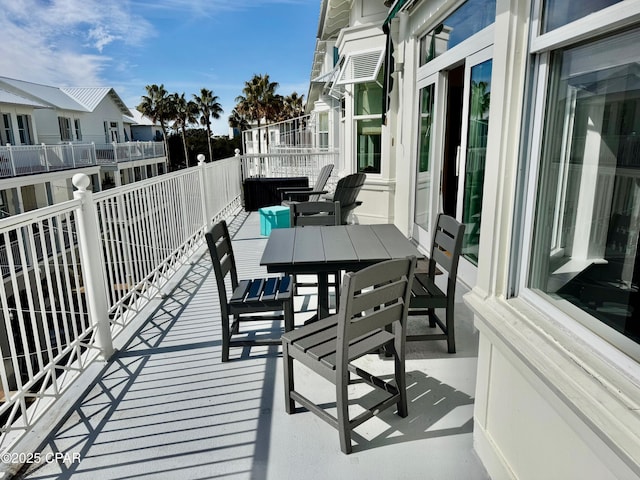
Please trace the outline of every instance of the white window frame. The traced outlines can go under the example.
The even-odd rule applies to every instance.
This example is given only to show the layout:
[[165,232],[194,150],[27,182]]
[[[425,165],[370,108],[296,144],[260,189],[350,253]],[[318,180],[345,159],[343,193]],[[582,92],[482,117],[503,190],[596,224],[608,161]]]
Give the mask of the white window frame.
[[606,32],[612,35],[620,32],[622,28],[635,23],[640,29],[640,2],[626,1],[613,5],[544,34],[538,35],[542,10],[542,0],[535,0],[530,42],[530,53],[537,56],[534,62],[535,69],[533,91],[532,130],[527,157],[531,158],[527,173],[528,181],[523,193],[525,205],[523,219],[530,219],[523,224],[522,253],[520,257],[518,277],[512,280],[518,292],[518,297],[550,319],[554,319],[563,328],[580,338],[608,359],[618,358],[621,363],[626,354],[636,361],[640,361],[640,345],[569,302],[552,302],[547,295],[528,287],[531,270],[531,257],[533,249],[533,221],[535,216],[543,137],[552,51],[571,46],[598,36]]

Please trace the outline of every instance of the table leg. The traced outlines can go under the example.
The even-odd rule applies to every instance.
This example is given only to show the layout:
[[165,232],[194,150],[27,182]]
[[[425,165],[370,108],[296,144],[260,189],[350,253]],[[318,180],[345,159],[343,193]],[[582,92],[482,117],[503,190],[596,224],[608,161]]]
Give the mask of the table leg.
[[317,273],[318,281],[318,318],[320,319],[325,318],[329,316],[329,303],[328,280],[328,273],[324,272]]

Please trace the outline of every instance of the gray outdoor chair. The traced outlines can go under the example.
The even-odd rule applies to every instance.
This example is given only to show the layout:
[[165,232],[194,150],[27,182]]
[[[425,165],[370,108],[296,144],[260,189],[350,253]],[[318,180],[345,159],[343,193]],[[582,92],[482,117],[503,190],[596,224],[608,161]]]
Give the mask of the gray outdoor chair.
[[[295,401],[338,429],[341,449],[344,454],[352,453],[351,431],[360,424],[387,408],[396,405],[399,417],[408,416],[405,373],[405,330],[413,276],[416,260],[414,256],[375,264],[356,273],[350,272],[345,275],[341,292],[341,307],[337,314],[282,335],[286,411],[290,414],[295,412]],[[335,385],[337,413],[335,417],[296,390],[294,380],[294,359]],[[366,411],[352,419],[349,414],[348,386],[350,382],[350,374],[355,374],[368,384],[384,393],[385,398],[372,406],[364,406]],[[394,369],[393,382],[377,377],[352,364],[352,362],[368,353],[375,352],[384,347],[394,358]]]
[[309,226],[313,225],[318,226],[340,225],[341,219],[341,209],[339,201],[307,201],[309,202],[293,203],[290,206],[290,227],[301,226]]
[[357,200],[358,195],[366,180],[366,174],[362,173],[354,173],[346,176],[340,179],[337,184],[333,193],[324,195],[323,194],[322,198],[329,201],[336,201],[340,202],[341,208],[341,224],[347,224],[347,220],[350,213],[358,206],[362,204],[362,202]]
[[[340,225],[341,219],[341,213],[340,202],[320,201],[308,201],[310,202],[292,203],[290,206],[290,227],[319,226],[323,226]],[[337,271],[332,273],[334,279],[329,281],[329,287],[333,287],[336,297],[336,309],[339,305],[338,292],[340,273]],[[299,292],[298,287],[317,287],[318,283],[305,282],[301,282],[298,276],[294,276],[296,284],[296,295]]]
[[[456,350],[455,343],[454,313],[457,272],[462,246],[465,225],[458,222],[453,217],[440,213],[438,217],[434,233],[428,265],[427,273],[416,273],[413,284],[409,315],[428,315],[430,328],[438,326],[443,333],[407,335],[407,341],[447,340],[448,352],[454,354]],[[445,293],[435,284],[436,273],[445,273],[447,284]],[[438,316],[434,310],[439,308],[445,309],[446,315],[444,323]]]
[[327,193],[325,187],[330,177],[334,167],[334,164],[326,164],[320,171],[313,187],[305,187],[293,188],[291,187],[278,189],[280,193],[282,201],[281,205],[288,206],[294,202],[317,201],[320,199],[320,195]]
[[[229,361],[229,347],[264,345],[279,345],[281,341],[278,334],[277,338],[261,335],[257,331],[240,332],[240,322],[284,320],[284,331],[292,331],[294,326],[293,297],[294,282],[290,276],[238,280],[234,254],[228,229],[225,220],[215,225],[205,234],[215,273],[219,298],[222,324],[222,362]],[[253,313],[277,312],[282,310],[282,314],[270,316],[262,315],[251,316],[245,315]],[[225,279],[228,274],[230,278],[231,296],[228,295]],[[233,322],[229,321],[233,316]]]

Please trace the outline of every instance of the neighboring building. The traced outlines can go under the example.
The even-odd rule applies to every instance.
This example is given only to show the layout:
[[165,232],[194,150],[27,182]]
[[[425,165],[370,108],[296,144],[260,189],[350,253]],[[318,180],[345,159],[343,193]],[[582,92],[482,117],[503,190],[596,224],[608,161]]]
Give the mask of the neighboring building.
[[129,108],[130,113],[129,116],[132,120],[130,128],[131,134],[131,139],[134,141],[154,141],[159,142],[163,141],[163,133],[159,122],[155,122],[142,114],[135,108]]
[[323,0],[308,98],[310,111],[327,113],[330,134],[338,138],[344,172],[363,171],[368,175],[355,220],[363,223],[394,222],[428,252],[437,213],[444,211],[467,225],[459,278],[473,290],[464,298],[475,313],[480,336],[474,422],[474,446],[492,478],[638,478],[640,472],[640,204],[640,88],[639,78],[640,0],[580,2],[481,0],[396,0],[391,6],[382,0]]
[[166,157],[163,144],[130,142],[134,133],[142,135],[154,128],[147,119],[129,110],[114,89],[109,87],[73,88],[47,86],[0,76],[0,211],[5,215],[11,215],[71,199],[73,190],[71,179],[75,173],[84,173],[91,177],[94,191],[125,184],[166,172]]

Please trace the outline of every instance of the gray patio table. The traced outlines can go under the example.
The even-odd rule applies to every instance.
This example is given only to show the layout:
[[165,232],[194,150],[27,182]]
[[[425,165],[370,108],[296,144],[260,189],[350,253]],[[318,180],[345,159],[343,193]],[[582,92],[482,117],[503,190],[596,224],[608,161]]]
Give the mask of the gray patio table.
[[318,274],[318,318],[324,318],[329,315],[328,274],[337,271],[356,271],[381,261],[414,255],[418,258],[424,257],[412,243],[392,224],[368,225],[310,226],[272,230],[260,262],[270,273],[303,274]]

